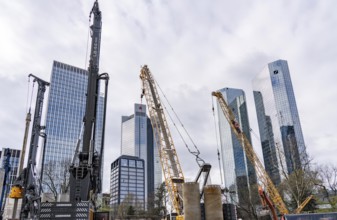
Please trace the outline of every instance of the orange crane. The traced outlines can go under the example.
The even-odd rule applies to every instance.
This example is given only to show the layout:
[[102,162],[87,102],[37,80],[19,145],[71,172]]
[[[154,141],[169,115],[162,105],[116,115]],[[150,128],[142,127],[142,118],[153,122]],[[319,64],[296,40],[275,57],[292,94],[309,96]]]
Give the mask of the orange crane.
[[230,108],[227,104],[221,92],[216,91],[211,94],[216,97],[225,117],[229,123],[230,126],[244,150],[246,155],[253,165],[255,169],[257,176],[261,183],[263,187],[267,192],[271,200],[275,206],[282,215],[290,213],[289,212],[284,203],[277,189],[270,178],[256,154],[250,142],[245,135],[241,130],[236,120],[235,116]]
[[261,199],[262,206],[264,207],[268,206],[268,208],[270,211],[272,215],[272,219],[274,220],[278,220],[278,219],[277,215],[276,210],[272,202],[268,196],[262,188],[263,187],[259,186],[258,191],[259,195]]

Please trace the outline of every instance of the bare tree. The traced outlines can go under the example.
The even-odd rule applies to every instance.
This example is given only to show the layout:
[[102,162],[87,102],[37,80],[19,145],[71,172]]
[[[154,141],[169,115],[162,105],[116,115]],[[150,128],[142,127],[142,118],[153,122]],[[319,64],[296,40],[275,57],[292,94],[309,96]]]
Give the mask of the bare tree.
[[230,201],[237,206],[238,217],[242,218],[243,219],[257,220],[258,218],[257,214],[256,209],[260,204],[260,200],[258,194],[258,188],[257,184],[251,185],[248,189],[247,185],[243,186],[240,184],[238,184],[238,188],[239,192],[237,194],[238,198],[239,196],[239,200],[238,202],[236,196],[236,191],[232,191],[227,188],[226,187],[223,191],[225,197],[229,196],[230,197]]
[[69,189],[69,175],[70,159],[65,159],[59,162],[53,161],[49,161],[49,163],[44,166],[43,173],[42,185],[44,185],[47,190],[53,194],[53,200],[56,201],[59,194],[66,193],[68,193]]
[[49,162],[49,163],[45,165],[43,172],[43,175],[44,177],[42,181],[42,184],[47,187],[49,191],[53,194],[53,200],[56,201],[57,201],[58,191],[59,186],[56,175],[55,176],[56,162],[52,161]]
[[[284,178],[279,187],[279,188],[283,195],[283,199],[288,206],[289,207],[294,210],[299,207],[306,198],[313,194],[317,191],[317,182],[319,182],[319,177],[317,172],[311,169],[311,163],[312,159],[310,159],[306,152],[302,152],[298,153],[297,145],[291,145],[289,151],[291,156],[286,159],[291,161],[286,165],[282,159],[280,160],[281,172]],[[306,209],[314,209],[315,201],[311,200],[307,205]],[[300,165],[298,164],[299,162],[294,159],[294,155],[299,155],[306,155],[301,157]],[[277,150],[281,158],[285,158],[285,156],[277,144]],[[289,168],[290,163],[293,167]],[[292,172],[289,173],[290,169]]]
[[335,209],[337,204],[337,165],[329,164],[325,164],[327,165],[321,165],[317,167],[317,173],[318,173],[321,180],[321,181],[316,183],[321,189],[324,194],[325,198],[326,198],[333,209]]
[[135,195],[131,193],[130,192],[118,206],[118,208],[117,215],[119,219],[128,219],[131,215],[133,216],[136,212],[137,211],[135,208],[137,201],[136,201],[137,199]]
[[61,180],[61,189],[60,193],[68,193],[68,192],[70,188],[70,183],[69,179],[70,177],[69,170],[71,163],[70,159],[65,159],[60,162],[61,171],[60,171],[62,176]]

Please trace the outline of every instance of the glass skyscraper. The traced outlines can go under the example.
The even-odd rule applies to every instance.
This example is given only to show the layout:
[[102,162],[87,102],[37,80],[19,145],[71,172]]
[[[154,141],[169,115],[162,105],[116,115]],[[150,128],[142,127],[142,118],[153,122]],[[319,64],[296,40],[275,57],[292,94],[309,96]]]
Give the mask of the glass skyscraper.
[[[253,166],[246,156],[244,150],[231,128],[222,111],[218,103],[217,110],[218,108],[219,130],[221,146],[221,154],[223,165],[225,187],[231,192],[229,198],[227,198],[228,202],[236,204],[245,201],[247,204],[247,199],[251,193],[251,187],[257,183],[255,170]],[[241,129],[251,143],[249,120],[248,122],[247,104],[244,91],[240,89],[228,88],[224,88],[219,90],[222,94],[225,100],[235,115]]]
[[[76,144],[79,137],[82,139],[81,131],[83,123],[83,119],[85,114],[86,98],[88,74],[86,70],[56,61],[54,61],[52,70],[46,118],[46,127],[45,131],[46,135],[46,143],[44,149],[44,159],[42,163],[43,168],[51,164],[55,170],[55,183],[59,189],[64,180],[62,175],[64,167],[63,164],[69,164],[75,153]],[[99,153],[102,141],[103,115],[104,99],[101,94],[98,99],[97,106],[95,141],[95,151]],[[42,174],[42,178],[43,182],[48,181],[45,175]],[[48,188],[44,188],[44,192],[48,191]]]
[[289,174],[295,170],[301,168],[301,164],[307,160],[306,150],[296,103],[289,70],[287,61],[283,60],[278,60],[268,64],[261,73],[256,76],[253,81],[254,96],[259,129],[265,168],[268,173],[275,184],[278,185],[282,179],[281,172],[282,167],[286,168],[286,172]]
[[127,155],[139,157],[139,158],[144,160],[145,164],[145,187],[146,195],[153,196],[156,188],[161,184],[162,180],[162,176],[160,160],[158,150],[154,143],[152,126],[150,121],[146,114],[146,106],[142,104],[134,104],[134,113],[130,116],[122,116],[121,135],[121,155]]

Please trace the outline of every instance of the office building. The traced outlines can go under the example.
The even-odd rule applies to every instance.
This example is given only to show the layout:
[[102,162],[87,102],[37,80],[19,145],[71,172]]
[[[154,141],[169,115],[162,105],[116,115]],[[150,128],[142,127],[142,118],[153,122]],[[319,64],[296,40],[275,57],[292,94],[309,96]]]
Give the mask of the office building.
[[121,135],[121,155],[127,155],[139,157],[139,158],[144,160],[145,164],[145,194],[149,196],[153,196],[156,188],[162,183],[162,178],[161,165],[158,150],[154,143],[153,131],[150,120],[146,114],[146,106],[142,104],[134,104],[134,113],[130,116],[122,116]]
[[[8,195],[12,186],[18,175],[18,171],[19,167],[21,150],[14,149],[10,148],[3,148],[0,152],[0,210],[1,210],[5,211],[2,213],[3,217],[7,216],[8,206]],[[6,175],[6,179],[5,181],[5,177]],[[10,171],[7,173],[5,172]]]
[[[83,124],[83,120],[85,113],[87,86],[88,74],[86,70],[56,61],[54,61],[53,64],[50,85],[46,117],[46,127],[45,132],[47,137],[44,149],[44,156],[42,165],[42,169],[46,169],[48,166],[55,170],[54,172],[55,185],[59,188],[61,184],[68,180],[65,179],[63,174],[74,155],[77,141],[83,134],[81,132]],[[100,153],[102,141],[103,113],[104,99],[100,93],[97,104],[96,126],[94,147],[96,152]],[[45,175],[43,174],[42,178],[43,182],[48,181]],[[49,192],[48,188],[44,185],[44,192]]]
[[276,186],[280,183],[282,178],[281,171],[281,167],[285,167],[288,174],[301,167],[303,162],[307,160],[306,148],[304,142],[301,126],[290,75],[287,61],[283,60],[278,60],[268,64],[261,73],[256,76],[253,81],[254,96],[263,155],[265,167],[268,173]]
[[[221,148],[221,154],[223,166],[222,170],[224,171],[224,183],[230,193],[228,194],[227,199],[228,203],[234,204],[249,205],[250,201],[246,199],[250,197],[252,185],[256,185],[256,174],[253,166],[247,157],[240,143],[231,128],[222,111],[218,103],[218,108],[219,129]],[[248,120],[247,105],[244,91],[240,89],[228,88],[224,88],[219,90],[222,94],[226,102],[236,116],[236,119],[241,129],[251,143],[249,122]]]
[[145,210],[145,164],[144,160],[137,157],[132,156],[122,155],[111,164],[110,187],[110,205],[113,210],[114,216],[117,212],[120,204],[124,204],[123,207],[127,208],[132,205],[136,210]]
[[3,148],[1,152],[0,150],[0,168],[5,168],[5,164],[7,156],[8,154],[9,156],[9,162],[10,170],[7,176],[6,184],[5,185],[5,189],[7,193],[9,192],[9,188],[11,187],[18,175],[18,171],[19,167],[21,150],[14,149],[10,148]]

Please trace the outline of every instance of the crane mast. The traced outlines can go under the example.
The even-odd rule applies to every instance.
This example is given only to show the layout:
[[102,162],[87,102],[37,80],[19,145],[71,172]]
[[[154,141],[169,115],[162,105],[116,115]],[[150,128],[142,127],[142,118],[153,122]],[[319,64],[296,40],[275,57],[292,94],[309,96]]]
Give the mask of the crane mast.
[[173,207],[175,211],[178,215],[182,214],[182,183],[184,183],[184,178],[183,174],[172,138],[170,132],[161,103],[159,95],[157,91],[154,79],[147,65],[144,65],[141,69],[140,77],[142,81],[143,92],[141,96],[145,95],[146,100],[149,111],[151,122],[153,127],[156,144],[158,148],[166,185]]
[[223,97],[222,93],[217,91],[211,94],[216,97],[221,108],[233,132],[237,138],[244,150],[246,155],[253,165],[255,169],[257,175],[265,190],[267,191],[270,198],[274,204],[281,214],[288,214],[289,212],[286,207],[279,193],[263,166],[256,154],[250,142],[244,133],[240,129],[237,124],[235,116],[230,108],[227,104]]
[[36,177],[36,160],[38,149],[38,145],[39,139],[41,132],[45,127],[41,126],[41,122],[42,112],[43,106],[44,94],[46,90],[46,86],[49,86],[49,83],[37,77],[30,73],[29,76],[34,78],[34,82],[38,82],[38,89],[36,101],[35,110],[32,128],[29,150],[27,166],[22,172],[21,177],[19,176],[17,184],[24,190],[22,201],[22,205],[20,219],[31,218],[36,218],[38,214],[39,210],[40,202],[38,185]]
[[98,82],[100,78],[99,71],[99,66],[100,46],[101,40],[102,18],[101,12],[99,8],[98,1],[96,0],[90,13],[89,17],[94,16],[93,23],[90,27],[91,29],[91,48],[88,72],[87,98],[86,102],[85,115],[83,120],[84,124],[83,142],[82,149],[78,156],[79,158],[79,166],[72,165],[70,168],[70,201],[74,202],[77,201],[87,201],[91,199],[91,193],[96,193],[100,191],[100,157],[94,154],[94,150],[96,119],[98,92]]

